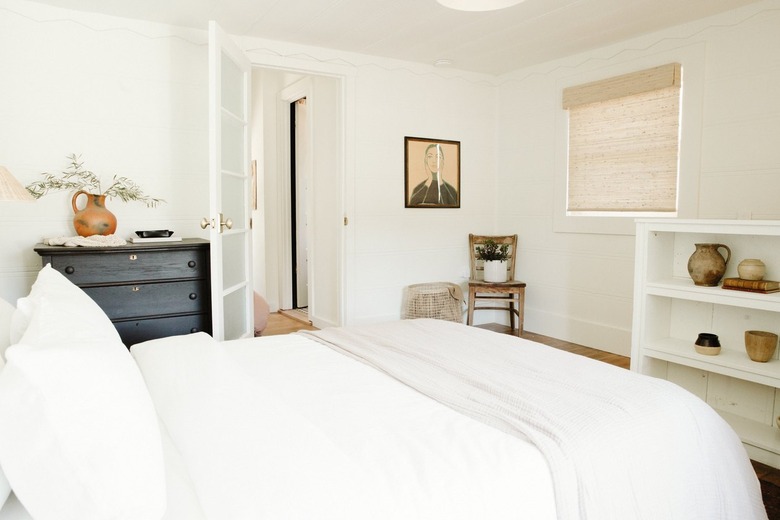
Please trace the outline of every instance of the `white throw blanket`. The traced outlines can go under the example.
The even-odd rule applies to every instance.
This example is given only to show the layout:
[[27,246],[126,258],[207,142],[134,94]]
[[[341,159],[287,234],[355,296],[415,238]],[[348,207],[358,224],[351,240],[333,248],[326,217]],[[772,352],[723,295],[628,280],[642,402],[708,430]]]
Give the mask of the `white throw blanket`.
[[673,384],[513,337],[439,320],[410,320],[361,327],[333,328],[304,334],[373,366],[396,379],[450,407],[511,434],[528,438],[545,454],[555,481],[556,505],[560,519],[617,520],[762,519],[766,518],[758,481],[740,440],[726,422],[704,402]]
[[94,235],[87,237],[78,236],[68,237],[56,237],[43,239],[44,245],[75,247],[79,246],[90,247],[108,247],[119,246],[127,244],[126,240],[116,235],[113,234],[109,235]]

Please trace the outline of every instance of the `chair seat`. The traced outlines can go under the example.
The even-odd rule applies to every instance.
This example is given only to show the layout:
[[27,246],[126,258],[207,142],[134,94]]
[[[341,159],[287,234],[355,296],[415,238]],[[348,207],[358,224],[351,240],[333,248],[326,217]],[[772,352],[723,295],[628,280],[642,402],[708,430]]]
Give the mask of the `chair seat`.
[[486,282],[482,280],[477,280],[469,279],[469,286],[474,285],[483,289],[491,287],[501,288],[512,287],[526,287],[526,282],[515,280],[511,280],[504,282]]
[[[526,283],[518,280],[512,280],[505,282],[487,282],[471,279],[468,283],[468,300],[467,325],[473,325],[473,315],[475,310],[498,310],[509,311],[511,329],[517,336],[521,336],[523,332],[524,320],[524,304]],[[517,318],[517,327],[514,326]],[[487,306],[481,303],[488,303]]]

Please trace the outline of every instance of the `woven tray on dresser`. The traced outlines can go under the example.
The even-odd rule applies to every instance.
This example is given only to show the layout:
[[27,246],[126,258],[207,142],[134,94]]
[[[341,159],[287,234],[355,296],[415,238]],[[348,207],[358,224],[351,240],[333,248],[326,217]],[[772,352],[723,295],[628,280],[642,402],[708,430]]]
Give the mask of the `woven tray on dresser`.
[[155,338],[203,331],[211,334],[209,242],[201,239],[184,239],[180,242],[135,244],[115,247],[73,247],[37,245],[34,249],[42,258],[42,265],[50,264],[93,298],[113,322],[126,346]]

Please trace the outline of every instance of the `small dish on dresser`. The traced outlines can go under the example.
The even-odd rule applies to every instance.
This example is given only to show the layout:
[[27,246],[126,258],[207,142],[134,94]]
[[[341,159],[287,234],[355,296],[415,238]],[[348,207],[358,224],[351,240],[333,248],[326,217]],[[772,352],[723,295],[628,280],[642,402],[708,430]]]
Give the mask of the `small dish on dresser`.
[[143,230],[141,231],[135,231],[136,235],[140,238],[166,238],[172,236],[174,233],[174,231],[166,230]]

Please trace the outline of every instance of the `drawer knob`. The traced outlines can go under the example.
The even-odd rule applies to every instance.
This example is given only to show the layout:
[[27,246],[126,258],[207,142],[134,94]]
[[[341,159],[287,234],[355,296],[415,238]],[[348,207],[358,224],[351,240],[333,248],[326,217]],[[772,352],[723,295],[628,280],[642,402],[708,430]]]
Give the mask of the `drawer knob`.
[[197,294],[195,293],[190,293],[189,295],[189,299],[192,300],[196,300],[197,298]]
[[195,261],[194,260],[190,260],[187,265],[189,266],[187,267],[193,268],[197,265]]
[[199,329],[197,327],[193,327],[192,329],[191,327],[190,333],[195,333],[199,332]]
[[137,255],[135,254],[131,254],[130,253],[129,258],[130,261],[134,261],[138,259]]
[[67,266],[65,269],[65,273],[68,274],[72,274],[75,272],[75,268],[72,266]]
[[132,292],[138,292],[140,291],[140,287],[138,286],[133,286],[132,288]]

